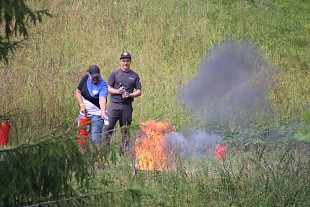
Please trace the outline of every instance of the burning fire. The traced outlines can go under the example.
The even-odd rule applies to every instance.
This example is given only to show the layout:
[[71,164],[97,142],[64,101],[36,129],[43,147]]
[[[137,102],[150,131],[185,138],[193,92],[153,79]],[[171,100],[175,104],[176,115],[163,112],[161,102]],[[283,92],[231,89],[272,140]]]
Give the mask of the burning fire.
[[[139,170],[155,170],[162,171],[169,168],[168,164],[172,165],[170,157],[171,159],[172,153],[171,148],[167,147],[166,137],[167,133],[175,132],[175,127],[168,122],[164,120],[158,121],[150,120],[145,122],[140,125],[141,131],[140,137],[136,140],[134,149],[136,162],[135,168]],[[222,159],[226,158],[226,147],[222,144],[216,144],[214,151],[214,157],[217,159]],[[186,146],[190,146],[192,144],[185,142]],[[210,135],[205,137],[206,139],[211,139]],[[212,141],[210,140],[210,146],[212,149],[211,145]]]
[[143,170],[157,170],[162,171],[167,165],[168,154],[165,152],[163,144],[165,133],[175,131],[174,126],[164,120],[160,121],[150,120],[149,121],[142,123],[140,127],[141,129],[141,137],[137,139],[134,147],[136,160],[136,169]]

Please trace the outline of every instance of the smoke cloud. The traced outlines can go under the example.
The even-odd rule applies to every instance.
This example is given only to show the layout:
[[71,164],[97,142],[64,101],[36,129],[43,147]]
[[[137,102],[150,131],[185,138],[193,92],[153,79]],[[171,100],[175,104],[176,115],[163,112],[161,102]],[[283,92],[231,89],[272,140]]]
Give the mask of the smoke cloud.
[[233,40],[228,40],[214,46],[214,48],[206,55],[197,71],[197,75],[190,80],[187,84],[181,87],[180,94],[181,103],[185,106],[200,119],[204,121],[208,129],[212,130],[212,127],[217,126],[229,125],[233,124],[240,127],[246,127],[254,120],[266,113],[269,113],[270,106],[267,100],[267,92],[270,84],[271,76],[269,65],[259,50],[249,42],[245,41],[240,43]]
[[166,133],[165,135],[164,144],[163,142],[166,151],[168,151],[172,154],[174,154],[182,157],[189,156],[196,154],[212,154],[214,151],[216,144],[221,143],[222,143],[221,138],[219,135],[206,132],[207,131],[193,131],[195,132],[191,132],[185,136],[179,133],[175,132]]
[[210,52],[204,57],[195,77],[192,78],[186,85],[182,86],[179,92],[181,103],[206,124],[204,130],[193,131],[183,135],[177,132],[166,133],[163,145],[164,149],[174,155],[184,157],[196,154],[213,154],[217,144],[221,144],[222,140],[221,136],[212,132],[214,127],[223,127],[232,125],[244,128],[270,112],[270,106],[267,100],[267,95],[272,77],[269,66],[262,54],[255,46],[245,41],[240,43],[232,40],[228,40],[214,46]]

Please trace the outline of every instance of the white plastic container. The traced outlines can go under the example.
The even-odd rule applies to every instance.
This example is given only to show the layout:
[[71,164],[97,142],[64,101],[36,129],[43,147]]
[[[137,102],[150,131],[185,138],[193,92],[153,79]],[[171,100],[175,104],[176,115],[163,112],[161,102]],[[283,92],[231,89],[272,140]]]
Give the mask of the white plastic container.
[[104,125],[107,126],[109,125],[109,121],[107,117],[105,120],[104,118]]

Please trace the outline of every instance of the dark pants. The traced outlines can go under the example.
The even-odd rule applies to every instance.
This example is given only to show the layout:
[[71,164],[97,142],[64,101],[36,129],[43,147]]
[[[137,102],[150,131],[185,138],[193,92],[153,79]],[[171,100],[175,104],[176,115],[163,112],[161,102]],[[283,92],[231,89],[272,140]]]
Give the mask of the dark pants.
[[133,111],[132,104],[125,104],[110,102],[108,106],[108,110],[107,114],[109,119],[109,125],[105,126],[104,141],[105,145],[108,146],[110,145],[110,139],[116,124],[118,120],[119,122],[119,126],[121,127],[122,139],[122,143],[120,149],[120,155],[124,155],[124,154],[129,152],[130,138],[129,131],[127,127],[125,126],[131,125],[132,119],[132,115]]

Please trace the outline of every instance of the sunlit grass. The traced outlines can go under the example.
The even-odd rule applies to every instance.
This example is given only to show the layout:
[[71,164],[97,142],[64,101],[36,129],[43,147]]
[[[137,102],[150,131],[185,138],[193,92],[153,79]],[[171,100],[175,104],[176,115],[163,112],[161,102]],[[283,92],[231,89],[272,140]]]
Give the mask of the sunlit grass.
[[[134,157],[125,157],[119,158],[117,152],[120,139],[118,131],[113,135],[112,143],[116,149],[103,171],[96,171],[96,178],[88,192],[137,188],[147,192],[142,201],[143,206],[305,206],[309,205],[309,146],[303,143],[283,145],[273,141],[292,137],[299,124],[300,114],[309,109],[309,90],[310,86],[309,59],[309,42],[310,38],[309,13],[310,8],[307,1],[239,1],[197,0],[193,1],[177,0],[164,1],[156,0],[148,1],[138,0],[128,1],[92,0],[86,1],[33,1],[28,4],[37,8],[48,8],[55,17],[44,19],[43,23],[31,29],[31,37],[11,58],[10,65],[1,62],[0,89],[0,113],[9,112],[11,119],[17,124],[20,142],[30,142],[32,137],[57,129],[74,129],[77,124],[78,107],[74,95],[77,84],[90,64],[97,64],[101,69],[103,78],[107,79],[111,71],[119,67],[119,56],[121,52],[130,52],[133,57],[132,69],[139,73],[143,87],[143,95],[134,101],[134,127],[150,119],[165,119],[176,126],[177,131],[185,131],[205,127],[203,123],[187,111],[178,101],[179,88],[196,74],[201,61],[214,45],[229,38],[239,41],[246,40],[259,47],[266,56],[272,70],[276,71],[273,88],[269,92],[269,101],[274,107],[274,117],[260,117],[258,122],[249,124],[251,129],[241,130],[233,123],[227,128],[215,128],[214,132],[219,133],[229,145],[227,161],[216,160],[211,156],[198,155],[177,160],[170,171],[140,171],[134,175]],[[236,142],[245,137],[246,142]],[[264,148],[263,142],[271,144]],[[101,196],[95,203],[105,198]],[[296,124],[287,126],[287,122]],[[10,136],[15,137],[14,130]]]
[[309,156],[304,156],[309,149],[308,145],[293,143],[281,143],[281,149],[276,150],[262,143],[249,146],[251,147],[246,151],[232,147],[228,149],[227,159],[221,160],[216,160],[213,155],[199,154],[174,160],[169,170],[159,171],[154,171],[134,170],[134,157],[129,157],[121,158],[115,165],[107,164],[105,169],[97,173],[97,182],[93,183],[93,187],[99,187],[106,189],[138,188],[150,193],[152,197],[144,196],[142,200],[143,204],[149,206],[227,206],[231,205],[236,206],[304,206],[310,203],[306,195],[309,182],[305,182],[309,179],[308,169],[309,161]]
[[[309,72],[309,57],[309,29],[306,22],[308,5],[288,1],[282,4],[266,1],[244,2],[197,1],[190,3],[186,1],[152,1],[146,2],[137,0],[124,2],[112,1],[79,1],[70,5],[70,1],[36,2],[31,4],[37,7],[49,8],[54,17],[45,19],[44,23],[33,29],[31,38],[12,58],[10,65],[2,65],[3,71],[1,85],[2,96],[1,103],[5,112],[18,108],[28,112],[29,128],[53,128],[57,126],[69,127],[75,119],[78,109],[74,97],[75,87],[89,65],[94,63],[100,66],[103,78],[107,79],[111,71],[119,67],[119,54],[124,51],[132,52],[133,58],[132,69],[140,74],[142,81],[144,94],[134,102],[134,122],[137,124],[149,119],[166,119],[174,124],[180,129],[185,128],[193,122],[192,117],[178,103],[177,96],[180,86],[187,82],[195,74],[200,62],[208,50],[215,44],[229,38],[233,38],[237,40],[248,40],[262,49],[273,68],[277,68],[278,76],[274,90],[270,92],[271,101],[276,107],[278,119],[285,119],[298,118],[299,114],[308,108],[309,96]],[[289,9],[292,3],[297,11]]]

